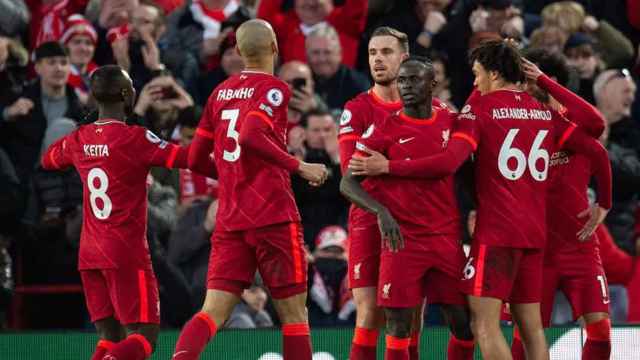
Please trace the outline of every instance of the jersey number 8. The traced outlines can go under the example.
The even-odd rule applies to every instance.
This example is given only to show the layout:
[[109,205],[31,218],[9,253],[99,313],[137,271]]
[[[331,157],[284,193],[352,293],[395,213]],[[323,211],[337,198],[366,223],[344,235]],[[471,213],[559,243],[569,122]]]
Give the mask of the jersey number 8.
[[[520,179],[523,175],[528,165],[529,171],[533,179],[537,181],[543,181],[547,179],[549,160],[549,153],[544,149],[540,148],[549,130],[540,130],[535,138],[529,153],[528,157],[519,149],[511,146],[520,129],[510,129],[500,149],[498,160],[498,167],[500,172],[506,179],[514,181]],[[536,161],[542,159],[544,163],[544,168],[540,171],[536,168]],[[513,157],[516,161],[515,170],[509,167],[508,163]]]
[[[112,204],[111,200],[106,193],[109,183],[107,175],[101,168],[93,168],[88,172],[87,184],[90,194],[90,203],[92,211],[95,217],[101,220],[105,220],[110,216],[112,209]],[[102,202],[102,208],[99,207],[97,200],[99,198]],[[95,183],[97,179],[97,188]]]

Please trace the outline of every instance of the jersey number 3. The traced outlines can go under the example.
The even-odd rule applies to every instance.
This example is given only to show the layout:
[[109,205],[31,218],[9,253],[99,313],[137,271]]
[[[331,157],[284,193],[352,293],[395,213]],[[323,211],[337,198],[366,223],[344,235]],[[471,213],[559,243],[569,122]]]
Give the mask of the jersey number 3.
[[238,160],[240,156],[241,152],[241,148],[238,142],[240,133],[236,130],[236,126],[239,114],[239,109],[231,109],[229,110],[223,110],[221,114],[221,120],[228,120],[229,124],[227,130],[227,137],[233,139],[235,143],[235,149],[231,151],[224,150],[223,155],[223,160],[230,162],[234,162]]
[[[506,179],[514,181],[522,177],[528,165],[529,171],[533,179],[537,181],[543,181],[547,179],[549,160],[549,153],[544,149],[540,147],[542,144],[549,130],[540,130],[537,134],[527,157],[522,150],[511,146],[520,129],[510,129],[500,149],[498,160],[498,167],[500,172]],[[536,162],[541,158],[544,163],[543,169],[539,171],[536,166]],[[515,169],[509,167],[509,159],[515,159]]]
[[[87,184],[90,194],[90,203],[92,211],[95,217],[101,220],[105,220],[110,216],[112,209],[112,202],[106,193],[109,183],[107,175],[101,168],[94,168],[89,171],[87,179]],[[102,203],[102,207],[99,206],[98,199],[100,199]]]

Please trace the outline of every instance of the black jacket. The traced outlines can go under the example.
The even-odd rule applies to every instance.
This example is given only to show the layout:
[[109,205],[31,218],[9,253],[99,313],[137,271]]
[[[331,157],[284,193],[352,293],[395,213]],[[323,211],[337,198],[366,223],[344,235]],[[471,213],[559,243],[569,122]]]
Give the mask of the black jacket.
[[[0,125],[0,142],[15,165],[18,178],[25,183],[30,177],[39,161],[43,137],[47,128],[47,122],[42,105],[42,98],[40,81],[36,80],[25,88],[21,96],[29,99],[34,102],[34,107],[30,113],[26,115],[10,121],[3,121]],[[68,108],[64,117],[77,121],[82,119],[85,113],[73,89],[67,85],[66,94],[68,104]]]

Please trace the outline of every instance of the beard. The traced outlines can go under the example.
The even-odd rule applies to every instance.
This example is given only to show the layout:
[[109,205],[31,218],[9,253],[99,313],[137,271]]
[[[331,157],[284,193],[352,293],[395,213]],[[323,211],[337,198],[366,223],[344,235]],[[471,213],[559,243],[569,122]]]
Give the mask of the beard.
[[373,80],[375,84],[387,87],[388,86],[390,86],[396,79],[395,77],[387,76],[385,77],[379,78],[373,77]]

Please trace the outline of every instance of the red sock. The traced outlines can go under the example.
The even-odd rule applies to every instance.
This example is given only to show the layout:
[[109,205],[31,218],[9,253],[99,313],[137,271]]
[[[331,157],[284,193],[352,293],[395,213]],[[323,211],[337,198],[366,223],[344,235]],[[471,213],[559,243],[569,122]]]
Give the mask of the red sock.
[[107,351],[111,350],[115,344],[115,343],[105,340],[99,340],[93,355],[90,360],[102,360]]
[[412,334],[409,346],[409,359],[412,360],[419,360],[420,358],[419,354],[420,332],[416,332]]
[[351,360],[375,360],[377,352],[377,345],[379,333],[379,329],[369,329],[358,327],[356,327],[354,333],[351,350],[349,358]]
[[152,351],[151,345],[145,337],[139,334],[132,334],[122,341],[114,345],[104,356],[110,360],[143,360],[147,358],[151,355]]
[[197,360],[211,338],[213,338],[217,330],[217,327],[214,321],[204,312],[200,312],[194,316],[191,320],[186,323],[181,332],[175,348],[172,360]]
[[309,328],[308,323],[292,323],[282,325],[283,343],[283,360],[312,360],[312,353]]
[[511,351],[513,360],[525,360],[526,358],[524,347],[521,338],[518,327],[514,327],[512,344],[511,345]]
[[586,326],[587,336],[587,340],[584,346],[582,356],[582,360],[608,360],[610,357],[611,349],[610,332],[611,326],[610,319],[607,318],[594,323],[588,324]]
[[386,343],[385,360],[409,360],[409,353],[408,349],[410,344],[411,338],[400,338],[388,335],[386,337]]
[[448,347],[448,353],[447,360],[469,360],[473,359],[474,351],[474,341],[462,340],[456,338],[455,336],[451,335],[449,340]]

